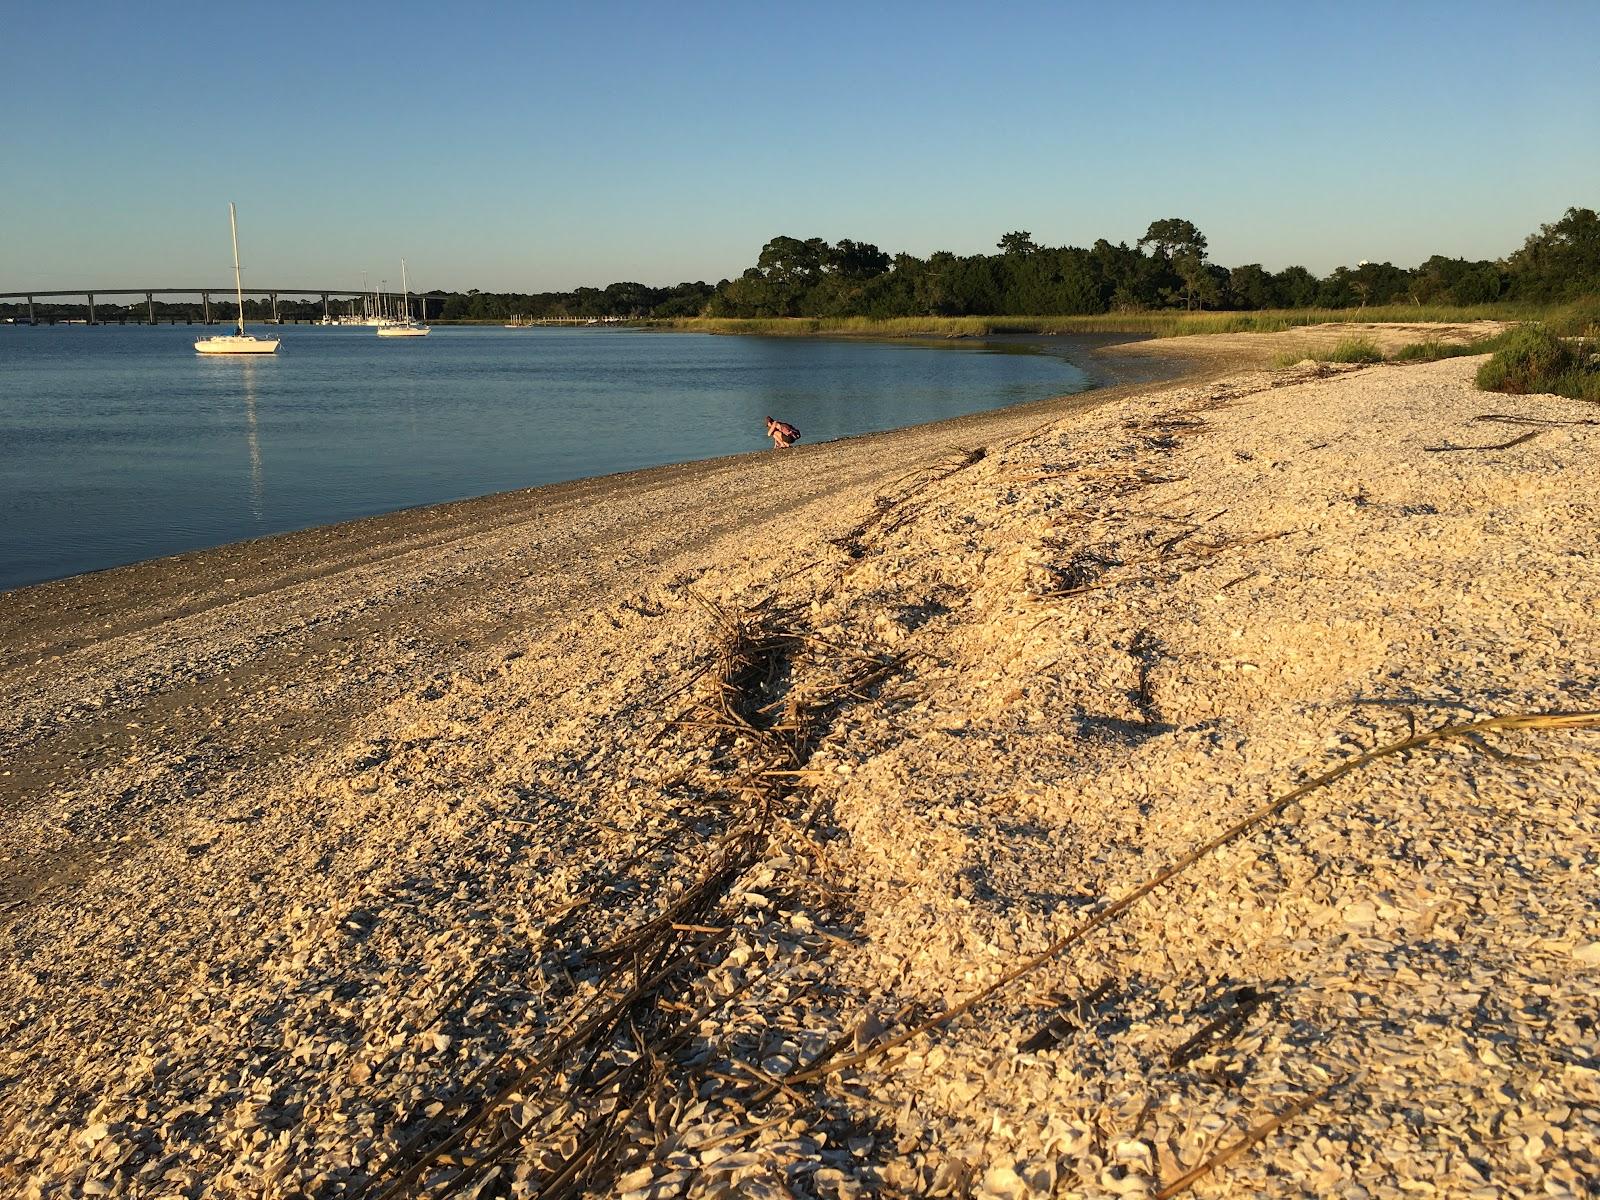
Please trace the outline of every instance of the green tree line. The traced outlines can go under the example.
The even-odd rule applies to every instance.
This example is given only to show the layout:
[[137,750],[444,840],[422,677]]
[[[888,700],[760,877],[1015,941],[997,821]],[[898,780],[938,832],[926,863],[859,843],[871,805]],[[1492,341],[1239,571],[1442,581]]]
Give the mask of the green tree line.
[[1156,220],[1133,246],[1101,239],[1089,247],[1041,247],[1026,230],[1005,233],[994,254],[962,256],[941,250],[924,259],[907,254],[889,256],[870,244],[778,237],[767,243],[754,266],[718,286],[704,314],[727,317],[954,316],[1091,314],[1173,307],[1189,309],[1348,308],[1394,304],[1473,305],[1498,301],[1561,302],[1600,292],[1600,219],[1593,210],[1575,207],[1527,238],[1521,248],[1502,259],[1473,261],[1436,254],[1414,268],[1369,262],[1340,267],[1321,279],[1301,265],[1270,272],[1258,263],[1227,268],[1209,261],[1206,236],[1190,221],[1179,218]]
[[[1301,265],[1270,272],[1258,263],[1227,268],[1210,261],[1206,236],[1190,221],[1177,217],[1153,221],[1135,245],[1098,240],[1089,248],[1040,246],[1026,230],[1005,233],[993,254],[962,255],[940,250],[924,258],[906,253],[889,254],[871,243],[778,236],[763,245],[755,263],[734,279],[659,287],[630,282],[544,293],[429,292],[425,301],[429,320],[504,321],[516,316],[532,318],[811,317],[1035,316],[1089,314],[1169,308],[1242,310],[1417,305],[1474,305],[1502,301],[1558,303],[1600,293],[1600,218],[1593,209],[1574,207],[1527,238],[1522,246],[1502,259],[1478,261],[1435,255],[1413,268],[1364,261],[1319,277]],[[320,316],[321,301],[284,297],[278,309],[285,318]],[[193,312],[197,305],[157,303],[158,318]],[[137,304],[98,306],[102,317],[144,310]],[[85,305],[40,305],[38,311],[82,315]],[[263,318],[270,311],[266,301],[246,301],[247,315]],[[18,316],[25,306],[7,304],[0,313]]]
[[707,282],[686,282],[670,287],[658,287],[632,282],[618,282],[602,288],[580,287],[571,292],[517,293],[488,293],[474,289],[464,293],[430,293],[429,311],[443,320],[500,321],[516,316],[540,319],[544,318],[679,317],[702,315],[717,289]]
[[1135,245],[1098,240],[1089,248],[1040,246],[1026,230],[1004,233],[994,254],[961,255],[942,250],[923,258],[848,239],[775,237],[763,246],[754,265],[733,279],[656,288],[634,283],[538,294],[452,293],[442,300],[442,319],[499,320],[521,313],[532,317],[891,317],[1096,314],[1170,307],[1194,309],[1343,308],[1399,304],[1474,305],[1498,301],[1561,302],[1600,292],[1600,219],[1592,209],[1574,207],[1527,238],[1522,248],[1498,260],[1469,260],[1436,254],[1412,269],[1368,261],[1319,277],[1301,265],[1270,272],[1258,263],[1227,268],[1210,261],[1206,236],[1190,221],[1177,217],[1153,221]]

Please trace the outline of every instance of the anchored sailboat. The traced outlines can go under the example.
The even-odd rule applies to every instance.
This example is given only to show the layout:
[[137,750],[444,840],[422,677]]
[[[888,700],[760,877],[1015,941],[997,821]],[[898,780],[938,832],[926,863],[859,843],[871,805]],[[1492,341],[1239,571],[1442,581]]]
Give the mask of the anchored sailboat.
[[243,313],[242,280],[238,253],[236,211],[231,201],[229,207],[235,269],[238,318],[236,334],[218,335],[196,341],[195,350],[202,354],[267,354],[276,352],[281,341],[276,338],[261,339],[246,333]]
[[427,336],[431,329],[425,324],[416,322],[412,319],[409,307],[409,293],[405,259],[402,258],[402,274],[403,294],[402,317],[394,322],[378,326],[377,333],[379,337],[418,337]]

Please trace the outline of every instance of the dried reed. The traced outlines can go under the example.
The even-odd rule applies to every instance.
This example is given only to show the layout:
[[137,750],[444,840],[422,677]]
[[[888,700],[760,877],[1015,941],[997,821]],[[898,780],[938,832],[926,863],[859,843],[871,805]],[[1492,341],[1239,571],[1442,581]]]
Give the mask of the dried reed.
[[1465,739],[1493,730],[1564,730],[1600,727],[1600,711],[1568,713],[1521,713],[1441,727],[1394,741],[1351,758],[1251,812],[1214,838],[1189,851],[1152,878],[1117,898],[1072,932],[1065,935],[964,1000],[860,1053],[829,1062],[825,1051],[804,1068],[792,1072],[785,1080],[791,1084],[817,1079],[864,1064],[921,1035],[942,1028],[975,1009],[1014,982],[1054,960],[1205,857],[1281,813],[1299,799],[1381,759],[1440,742]]

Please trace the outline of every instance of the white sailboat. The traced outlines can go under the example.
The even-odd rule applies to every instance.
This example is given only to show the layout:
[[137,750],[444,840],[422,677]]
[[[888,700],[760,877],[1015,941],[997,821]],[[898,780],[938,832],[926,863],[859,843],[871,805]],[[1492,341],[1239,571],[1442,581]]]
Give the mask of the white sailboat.
[[196,341],[195,350],[202,354],[268,354],[276,352],[280,343],[280,338],[258,338],[245,332],[243,311],[242,284],[237,241],[236,207],[230,202],[229,207],[235,269],[238,310],[237,333],[215,336]]
[[376,333],[381,337],[422,337],[430,334],[430,328],[425,324],[417,322],[412,319],[409,307],[409,293],[405,259],[402,258],[403,303],[401,310],[403,314],[400,318],[388,324],[380,325]]

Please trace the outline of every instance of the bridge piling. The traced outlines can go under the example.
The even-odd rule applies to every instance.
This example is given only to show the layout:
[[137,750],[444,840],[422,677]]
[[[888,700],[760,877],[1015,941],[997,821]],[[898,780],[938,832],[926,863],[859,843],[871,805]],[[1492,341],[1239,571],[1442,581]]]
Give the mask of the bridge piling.
[[271,299],[272,319],[274,324],[282,324],[279,317],[277,292],[269,293]]
[[208,292],[202,292],[203,310],[203,322],[206,326],[211,324],[210,299]]
[[154,326],[156,323],[153,306],[153,294],[149,291],[145,292],[147,304],[147,320],[149,325]]
[[30,294],[27,299],[29,321],[30,325],[36,326],[38,322],[35,314],[34,299]]
[[94,293],[86,293],[88,304],[88,325],[93,326],[97,323],[95,312],[95,300]]

